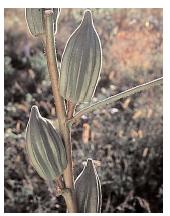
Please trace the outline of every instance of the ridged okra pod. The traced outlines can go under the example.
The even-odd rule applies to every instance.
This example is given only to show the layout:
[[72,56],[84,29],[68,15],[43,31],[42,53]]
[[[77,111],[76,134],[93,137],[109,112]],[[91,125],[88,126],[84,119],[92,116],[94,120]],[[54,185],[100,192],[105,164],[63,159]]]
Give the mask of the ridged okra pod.
[[[45,26],[44,21],[45,23],[44,16],[44,12],[45,8],[26,8],[25,14],[28,27],[32,35],[36,37],[45,34]],[[60,12],[60,9],[58,8],[53,8],[53,19],[54,31],[56,34],[57,30],[57,23]]]
[[60,86],[60,92],[63,97],[68,100],[75,104],[82,102],[90,102],[95,90],[100,74],[102,58],[101,45],[99,37],[96,31],[93,23],[92,14],[90,10],[86,10],[83,17],[82,21],[76,30],[72,34],[69,39],[64,50],[61,63]]
[[47,119],[43,118],[40,114],[37,106],[33,106],[31,110],[30,117],[27,125],[26,132],[26,151],[29,159],[32,165],[37,172],[41,177],[47,181],[51,181],[55,179],[60,176],[63,172],[67,165],[67,161],[65,147],[63,143],[62,139],[59,133]]
[[101,212],[101,203],[102,199],[101,188],[101,184],[95,167],[92,159],[88,159],[87,161],[87,165],[85,166],[83,170],[77,178],[75,182],[75,188],[76,200],[78,208],[78,212],[83,213],[97,213]]

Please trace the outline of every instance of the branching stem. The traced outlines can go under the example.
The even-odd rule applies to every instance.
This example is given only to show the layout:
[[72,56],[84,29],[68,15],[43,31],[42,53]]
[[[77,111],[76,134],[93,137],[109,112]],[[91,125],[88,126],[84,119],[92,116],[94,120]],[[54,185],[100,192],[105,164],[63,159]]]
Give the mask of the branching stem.
[[113,96],[107,98],[101,101],[95,103],[83,109],[75,114],[72,119],[71,119],[66,122],[70,125],[78,121],[81,117],[82,116],[91,112],[99,108],[101,108],[105,106],[113,103],[122,98],[124,98],[139,92],[147,89],[153,86],[159,85],[163,83],[163,77],[159,78],[149,82],[143,84],[132,88],[117,94]]

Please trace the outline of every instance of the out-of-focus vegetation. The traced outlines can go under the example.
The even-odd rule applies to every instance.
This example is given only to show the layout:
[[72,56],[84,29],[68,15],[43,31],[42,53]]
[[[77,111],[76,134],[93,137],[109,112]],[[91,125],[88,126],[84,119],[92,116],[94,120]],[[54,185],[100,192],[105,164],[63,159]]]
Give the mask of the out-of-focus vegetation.
[[[150,207],[151,212],[162,212],[163,192],[162,185],[163,181],[162,174],[162,86],[143,92],[122,100],[104,109],[95,111],[87,116],[83,116],[79,124],[73,127],[72,134],[73,146],[74,168],[75,177],[79,174],[87,157],[92,157],[96,162],[97,169],[102,183],[103,202],[102,207],[102,212],[148,212]],[[30,108],[33,104],[37,104],[43,117],[55,118],[54,100],[52,96],[43,47],[40,41],[31,37],[26,26],[23,9],[5,9],[5,56],[4,61],[5,83],[5,212],[66,212],[65,205],[62,197],[57,198],[52,196],[43,180],[39,177],[29,164],[25,154],[25,128],[28,120]],[[102,74],[93,100],[96,101],[117,93],[131,87],[162,76],[162,9],[92,9],[94,16],[94,23],[101,39],[103,51],[103,61]],[[62,9],[59,21],[58,33],[56,37],[58,60],[60,60],[67,39],[80,22],[83,13],[83,9]]]

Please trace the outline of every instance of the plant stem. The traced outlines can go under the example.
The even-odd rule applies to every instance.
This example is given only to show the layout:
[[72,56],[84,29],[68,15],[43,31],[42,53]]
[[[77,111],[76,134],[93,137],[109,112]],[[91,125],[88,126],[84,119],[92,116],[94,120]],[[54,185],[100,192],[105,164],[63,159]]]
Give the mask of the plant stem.
[[73,116],[76,105],[71,102],[72,101],[67,101],[67,120],[71,119]]
[[75,212],[77,211],[76,204],[74,196],[74,182],[72,168],[72,157],[71,140],[70,131],[67,125],[66,124],[66,111],[63,98],[60,96],[59,89],[59,73],[57,67],[56,57],[55,46],[54,34],[53,25],[53,11],[51,10],[47,10],[44,12],[45,24],[46,40],[44,44],[45,44],[46,55],[49,74],[50,76],[53,94],[55,103],[56,111],[58,119],[60,131],[62,135],[65,144],[67,155],[68,164],[63,174],[64,179],[66,188],[70,189],[72,193],[71,192],[71,196],[69,196],[69,200],[66,200],[67,207],[69,212]]
[[104,107],[106,105],[111,104],[122,98],[124,98],[139,92],[147,89],[153,86],[159,85],[163,83],[163,77],[162,77],[160,78],[159,78],[149,82],[143,84],[132,88],[117,94],[113,96],[107,98],[101,101],[95,103],[83,109],[75,114],[72,119],[71,119],[66,122],[70,125],[74,123],[79,119],[81,118],[81,116],[91,112],[96,109]]

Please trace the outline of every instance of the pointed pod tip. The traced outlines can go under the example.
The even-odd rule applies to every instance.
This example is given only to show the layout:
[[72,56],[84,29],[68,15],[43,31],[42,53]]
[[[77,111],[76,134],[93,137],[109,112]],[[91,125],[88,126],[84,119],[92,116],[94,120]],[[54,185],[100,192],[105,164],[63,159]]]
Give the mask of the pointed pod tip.
[[31,108],[31,112],[34,111],[39,111],[37,106],[35,105],[34,104]]
[[83,20],[89,22],[93,23],[91,22],[93,22],[92,16],[92,12],[89,10],[85,10],[84,12],[84,16]]
[[88,158],[87,161],[87,166],[93,166],[93,162],[92,158]]
[[87,9],[84,11],[84,15],[88,16],[86,15],[91,16],[92,16],[92,14],[91,10]]
[[35,105],[34,104],[31,108],[31,115],[36,116],[38,116],[36,115],[40,116],[39,110],[37,106]]

